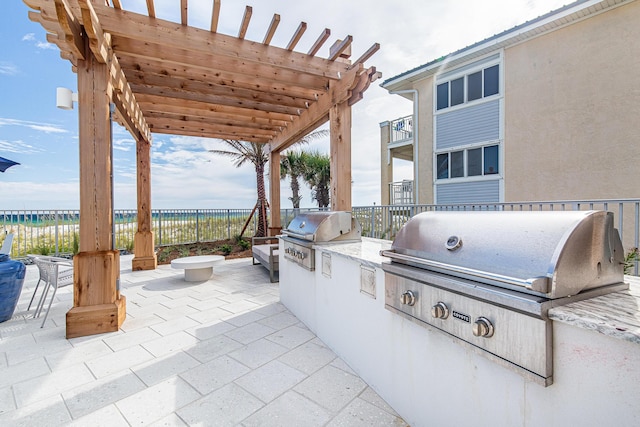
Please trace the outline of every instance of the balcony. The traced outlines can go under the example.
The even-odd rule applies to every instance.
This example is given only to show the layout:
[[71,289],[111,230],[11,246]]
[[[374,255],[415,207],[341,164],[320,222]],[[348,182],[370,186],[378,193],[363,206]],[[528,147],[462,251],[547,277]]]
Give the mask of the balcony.
[[413,115],[400,118],[391,121],[391,133],[390,140],[389,144],[393,145],[397,144],[399,145],[402,143],[413,143]]
[[413,204],[414,196],[414,188],[412,180],[404,180],[402,181],[389,183],[390,199],[390,205],[400,205]]

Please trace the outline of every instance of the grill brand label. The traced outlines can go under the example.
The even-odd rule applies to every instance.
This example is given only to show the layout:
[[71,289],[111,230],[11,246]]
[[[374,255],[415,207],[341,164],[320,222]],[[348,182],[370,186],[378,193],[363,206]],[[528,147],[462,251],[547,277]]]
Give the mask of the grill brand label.
[[470,316],[453,310],[452,312],[452,316],[467,323],[470,323]]

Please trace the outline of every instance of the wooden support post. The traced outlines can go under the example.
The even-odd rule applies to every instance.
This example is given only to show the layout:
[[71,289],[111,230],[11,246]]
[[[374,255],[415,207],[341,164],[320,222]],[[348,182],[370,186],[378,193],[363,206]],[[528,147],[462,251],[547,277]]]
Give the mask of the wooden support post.
[[270,154],[270,204],[271,220],[268,235],[273,236],[279,234],[282,227],[281,222],[280,189],[280,158],[281,160],[280,152],[272,152]]
[[351,108],[346,101],[342,103],[332,106],[329,112],[330,126],[330,153],[331,187],[331,209],[334,211],[351,211],[352,207],[351,182]]
[[78,59],[77,67],[79,100],[78,104],[79,114],[80,199],[79,252],[74,258],[74,306],[66,315],[66,337],[70,338],[114,331],[118,330],[126,315],[126,299],[119,294],[118,283],[120,271],[119,252],[112,247],[113,202],[112,197],[112,149],[110,115],[109,109],[111,90],[107,65],[98,62],[89,48],[89,39],[84,36],[86,60]]
[[157,266],[157,258],[155,253],[154,240],[154,234],[152,230],[151,191],[151,182],[150,171],[151,167],[150,152],[151,146],[149,142],[142,140],[138,140],[136,145],[137,147],[136,155],[137,163],[137,214],[138,226],[134,241],[134,251],[135,255],[132,261],[132,270],[154,270]]

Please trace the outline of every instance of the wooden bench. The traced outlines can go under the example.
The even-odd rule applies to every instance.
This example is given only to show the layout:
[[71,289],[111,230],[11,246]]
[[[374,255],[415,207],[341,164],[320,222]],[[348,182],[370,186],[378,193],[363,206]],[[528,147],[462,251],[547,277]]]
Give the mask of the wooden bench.
[[270,279],[271,283],[277,282],[275,276],[279,269],[279,261],[278,238],[274,237],[252,237],[252,249],[253,263],[254,265],[261,264],[269,270]]

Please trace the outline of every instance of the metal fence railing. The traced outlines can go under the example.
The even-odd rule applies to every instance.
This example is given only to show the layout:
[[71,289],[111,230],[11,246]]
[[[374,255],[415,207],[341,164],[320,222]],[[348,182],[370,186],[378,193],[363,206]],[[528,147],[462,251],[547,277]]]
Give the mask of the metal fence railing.
[[[363,236],[393,240],[397,232],[412,216],[425,211],[453,211],[498,210],[521,211],[604,210],[612,212],[626,253],[640,246],[640,199],[621,199],[617,200],[578,200],[498,203],[486,204],[426,205],[353,206],[352,212],[362,226]],[[14,233],[14,239],[11,256],[19,259],[31,253],[60,255],[76,253],[78,248],[79,212],[72,210],[0,210],[0,225],[4,232],[0,236],[0,245],[5,233]],[[180,209],[176,210],[152,210],[152,224],[156,246],[229,239],[239,235],[250,214],[252,209]],[[116,210],[114,214],[114,226],[115,244],[117,249],[132,251],[134,238],[137,228],[137,210]],[[281,209],[281,222],[284,227],[300,212],[318,211],[317,208]],[[244,235],[253,236],[257,227],[257,217],[253,216]],[[633,273],[638,274],[637,261]]]
[[[4,234],[13,232],[14,236],[11,257],[20,258],[30,254],[42,254],[59,255],[76,253],[78,249],[79,225],[79,210],[33,210],[25,211],[11,210],[9,211],[0,211],[0,224],[3,232],[0,241],[4,239]],[[178,209],[174,210],[152,210],[152,226],[156,246],[229,239],[239,235],[248,218],[252,209]],[[137,230],[137,210],[115,210],[113,231],[116,249],[132,251],[135,234]],[[245,236],[253,235],[257,227],[257,218],[255,214],[245,230]]]

